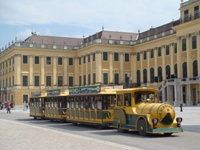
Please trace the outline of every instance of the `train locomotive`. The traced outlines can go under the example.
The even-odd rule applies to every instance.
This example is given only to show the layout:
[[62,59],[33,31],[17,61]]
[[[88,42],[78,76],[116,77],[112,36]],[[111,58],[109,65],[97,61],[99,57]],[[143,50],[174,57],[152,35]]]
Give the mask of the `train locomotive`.
[[143,135],[152,134],[163,134],[167,136],[169,136],[173,134],[174,133],[183,132],[182,128],[181,127],[182,118],[178,117],[176,118],[175,114],[176,114],[173,106],[169,104],[165,103],[157,103],[157,95],[155,90],[143,88],[143,90],[139,89],[128,89],[119,91],[118,90],[116,94],[117,96],[117,103],[113,113],[114,117],[114,120],[112,126],[118,129],[118,131],[122,131],[126,130],[133,131],[138,131],[139,134],[145,136]]

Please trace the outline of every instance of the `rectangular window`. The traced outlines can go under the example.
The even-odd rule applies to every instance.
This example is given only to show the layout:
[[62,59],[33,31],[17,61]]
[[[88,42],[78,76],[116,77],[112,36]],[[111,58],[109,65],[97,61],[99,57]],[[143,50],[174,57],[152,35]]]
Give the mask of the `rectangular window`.
[[166,55],[169,55],[169,45],[167,45],[166,48]]
[[95,53],[93,53],[93,61],[95,61]]
[[35,64],[39,64],[39,56],[35,56]]
[[39,86],[39,76],[34,76],[34,86]]
[[175,43],[174,46],[174,53],[177,53],[177,43]]
[[12,78],[12,86],[14,86],[14,75]]
[[144,60],[146,60],[146,51],[144,51],[143,56]]
[[103,73],[103,82],[104,84],[108,84],[108,73]]
[[125,53],[125,62],[129,62],[129,53]]
[[116,73],[114,75],[114,84],[119,84],[119,75],[120,74]]
[[46,86],[51,86],[51,76],[46,76]]
[[108,53],[107,52],[103,52],[103,61],[107,61],[108,59]]
[[[23,56],[23,64],[27,64],[28,62],[28,56]],[[7,63],[6,64],[7,66]]]
[[62,65],[62,57],[58,57],[58,65]]
[[151,54],[151,58],[154,58],[154,52],[153,48],[150,52]]
[[158,47],[158,57],[162,56],[161,55],[161,47]]
[[96,75],[97,74],[93,73],[93,84],[96,84]]
[[197,41],[196,36],[193,36],[192,39],[192,49],[196,49],[197,47]]
[[137,53],[137,61],[140,61],[140,53]]
[[23,95],[23,103],[28,103],[28,95]]
[[186,10],[184,12],[184,22],[190,21],[189,20],[189,12],[190,11]]
[[183,39],[182,42],[182,51],[186,51],[186,39]]
[[28,76],[23,76],[23,84],[21,85],[25,86],[28,86]]
[[73,58],[69,58],[69,65],[73,65]]
[[86,75],[84,75],[84,85],[86,85]]
[[124,106],[131,106],[131,93],[125,93],[124,96]]
[[122,98],[123,95],[122,94],[118,94],[117,97],[117,104],[118,106],[122,106],[123,96]]
[[79,85],[80,87],[82,83],[82,79],[80,75],[79,77]]
[[46,57],[46,64],[51,64],[51,57]]
[[69,86],[73,86],[73,77],[70,76],[69,79]]
[[119,57],[118,59],[118,53],[114,53],[114,61],[118,61]]
[[58,76],[58,80],[57,83],[58,81],[58,86],[63,86],[63,76]]
[[195,19],[199,17],[199,6],[195,6],[197,7],[194,7],[194,17]]
[[91,79],[90,81],[91,76],[92,75],[88,74],[88,85],[92,84],[91,83]]

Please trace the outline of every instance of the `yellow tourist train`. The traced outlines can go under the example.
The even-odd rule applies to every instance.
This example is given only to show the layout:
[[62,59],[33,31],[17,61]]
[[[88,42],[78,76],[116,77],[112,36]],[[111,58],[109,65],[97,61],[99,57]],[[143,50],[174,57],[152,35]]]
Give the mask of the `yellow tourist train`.
[[74,124],[88,124],[95,125],[99,128],[108,127],[116,128],[119,132],[127,130],[130,131],[138,131],[139,135],[156,134],[163,134],[169,136],[174,133],[183,132],[181,127],[182,117],[175,117],[175,111],[172,105],[165,103],[157,103],[157,90],[150,88],[143,87],[139,88],[121,89],[103,89],[98,85],[90,86],[69,88],[69,92],[63,94],[58,91],[51,90],[51,92],[47,91],[47,95],[38,95],[30,97],[30,116],[37,118],[39,117],[43,119],[55,120],[64,121],[70,122]]

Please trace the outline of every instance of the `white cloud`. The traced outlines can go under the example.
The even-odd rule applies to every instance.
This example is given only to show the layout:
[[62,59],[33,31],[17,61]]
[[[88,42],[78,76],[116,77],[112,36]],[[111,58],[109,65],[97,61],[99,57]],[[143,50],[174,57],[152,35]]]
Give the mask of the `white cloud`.
[[139,28],[150,28],[151,25],[154,26],[162,25],[163,23],[167,23],[174,19],[179,19],[179,7],[180,1],[168,0],[167,1],[157,0],[150,1],[150,0],[91,0],[75,0],[71,1],[67,0],[53,0],[49,1],[45,0],[33,0],[35,1],[20,0],[14,1],[12,0],[0,1],[0,23],[7,24],[21,25],[42,24],[65,24],[72,25],[94,29],[98,29],[102,26],[109,30],[119,30],[130,31],[135,30]]
[[31,36],[31,32],[33,32],[33,30],[31,29],[26,29],[23,31],[19,32],[16,36],[18,40],[23,40],[30,36]]

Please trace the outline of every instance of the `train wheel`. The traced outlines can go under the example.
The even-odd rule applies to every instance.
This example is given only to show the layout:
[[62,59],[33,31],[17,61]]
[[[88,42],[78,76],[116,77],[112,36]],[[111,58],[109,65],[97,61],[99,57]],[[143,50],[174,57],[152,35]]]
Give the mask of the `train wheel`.
[[75,122],[71,123],[76,126],[79,124]]
[[165,136],[170,136],[174,133],[164,133]]
[[122,130],[119,124],[117,130],[119,132],[125,132],[125,130],[123,128]]
[[138,132],[139,134],[143,136],[147,135],[146,128],[146,124],[144,120],[142,119],[140,119],[137,126]]

